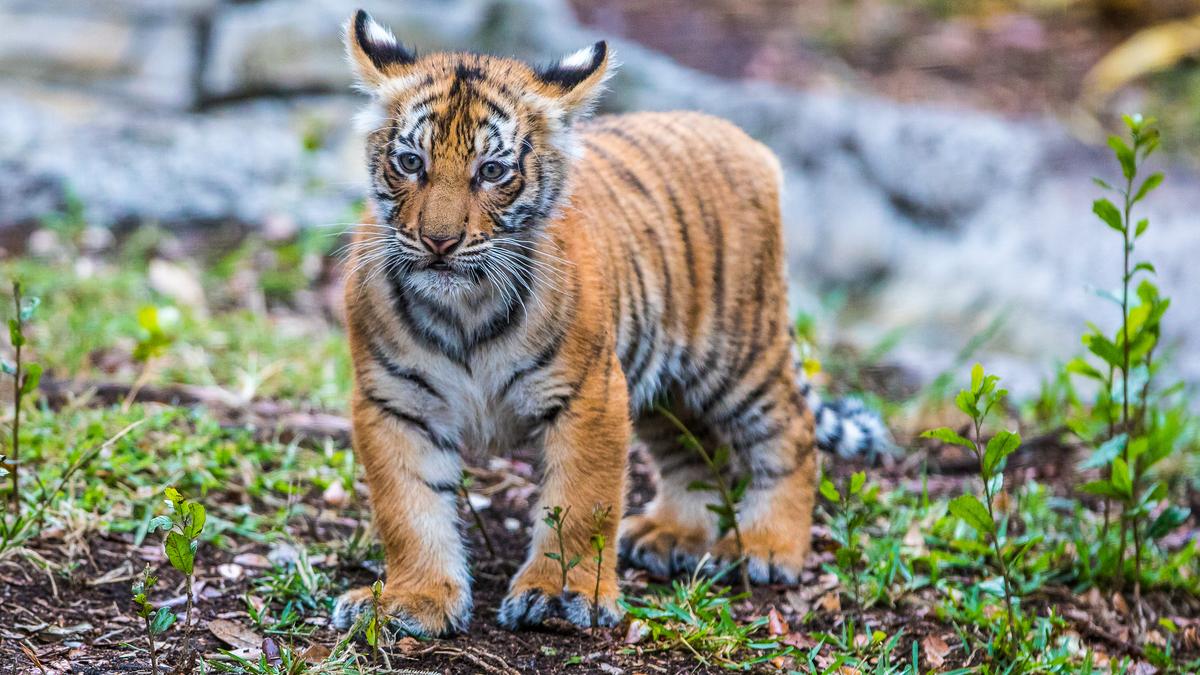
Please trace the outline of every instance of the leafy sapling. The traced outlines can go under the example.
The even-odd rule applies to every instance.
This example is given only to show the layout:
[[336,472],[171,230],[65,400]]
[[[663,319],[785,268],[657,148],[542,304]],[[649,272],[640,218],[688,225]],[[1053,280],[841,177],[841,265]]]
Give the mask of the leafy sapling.
[[555,561],[559,564],[562,576],[561,587],[563,594],[567,589],[568,572],[579,564],[581,557],[577,555],[568,559],[566,554],[563,536],[563,528],[570,511],[569,505],[565,510],[560,506],[545,507],[545,515],[542,521],[556,534],[559,551],[555,552],[548,552],[543,555],[548,558]]
[[863,559],[863,551],[860,540],[861,530],[866,525],[871,514],[869,509],[865,507],[862,496],[866,480],[865,472],[860,471],[853,474],[846,482],[841,490],[828,478],[823,478],[820,485],[820,491],[823,497],[832,504],[834,511],[831,526],[831,533],[838,546],[835,555],[836,573],[844,582],[848,581],[855,606],[862,609],[863,605],[861,593],[860,567]]
[[164,606],[156,609],[148,599],[148,595],[150,591],[158,581],[158,577],[153,574],[148,563],[142,573],[132,587],[134,609],[137,615],[144,620],[146,636],[151,657],[152,673],[159,673],[156,642],[156,636],[163,634],[176,620],[176,616],[169,608]]
[[996,515],[996,499],[1003,486],[1004,477],[1003,468],[1005,458],[1019,448],[1022,441],[1018,433],[1007,431],[999,432],[984,445],[982,441],[983,424],[989,413],[1007,397],[1007,390],[997,388],[998,376],[986,374],[981,364],[976,363],[972,369],[970,387],[960,391],[955,400],[956,406],[971,419],[974,432],[974,439],[967,439],[946,426],[925,432],[922,436],[966,448],[974,454],[979,464],[979,473],[983,484],[984,502],[971,494],[960,495],[950,502],[949,510],[983,537],[992,547],[995,562],[1001,574],[1011,649],[1020,645],[1017,634],[1017,617],[1013,602],[1014,584],[1009,563],[1001,542],[1007,538]]
[[184,624],[185,636],[189,657],[195,652],[192,640],[192,609],[194,605],[194,579],[196,555],[200,539],[206,520],[206,511],[203,505],[187,499],[174,487],[168,487],[165,491],[166,500],[171,509],[171,515],[155,517],[150,524],[150,532],[160,529],[166,531],[164,550],[171,565],[185,577],[186,601]]
[[13,362],[4,361],[0,366],[13,380],[13,392],[14,410],[11,428],[10,455],[5,459],[11,468],[9,472],[11,481],[10,506],[14,514],[20,514],[21,500],[19,481],[20,445],[20,427],[22,411],[22,402],[25,396],[35,391],[39,383],[42,372],[41,366],[36,363],[25,363],[23,356],[23,348],[27,343],[26,329],[40,303],[37,297],[23,299],[21,282],[14,281],[12,287],[14,306],[14,315],[9,320],[9,333],[14,352]]
[[719,498],[719,503],[706,505],[707,509],[717,515],[719,536],[723,536],[732,531],[739,559],[740,580],[745,593],[751,593],[749,574],[746,564],[745,548],[738,520],[738,508],[751,481],[749,475],[741,476],[731,485],[727,477],[730,467],[730,452],[728,446],[720,446],[710,454],[700,441],[680,419],[663,406],[659,405],[656,410],[680,431],[680,442],[688,449],[699,455],[709,471],[712,481],[695,481],[688,486],[688,490],[714,492]]
[[591,546],[594,553],[593,561],[596,565],[595,580],[593,598],[592,629],[598,628],[600,607],[599,603],[600,583],[606,545],[606,538],[603,532],[612,511],[611,505],[603,507],[598,504],[593,508],[592,517],[592,533],[590,539]]
[[[1121,236],[1123,262],[1120,293],[1100,292],[1120,308],[1120,324],[1112,338],[1093,325],[1082,340],[1090,353],[1101,360],[1099,368],[1080,357],[1067,364],[1067,372],[1095,380],[1102,386],[1089,415],[1072,426],[1075,432],[1098,449],[1080,468],[1105,468],[1103,478],[1083,485],[1080,490],[1104,498],[1105,517],[1100,539],[1100,567],[1113,577],[1119,592],[1127,574],[1125,560],[1128,538],[1132,539],[1135,602],[1140,611],[1143,551],[1146,541],[1160,538],[1188,519],[1188,509],[1166,504],[1168,490],[1160,483],[1145,484],[1146,472],[1171,454],[1179,445],[1180,427],[1166,422],[1166,417],[1157,411],[1166,396],[1152,389],[1154,376],[1161,366],[1154,358],[1160,340],[1162,319],[1170,303],[1152,281],[1156,269],[1149,262],[1133,260],[1137,242],[1149,229],[1148,219],[1133,219],[1133,209],[1163,182],[1163,174],[1156,172],[1140,180],[1141,166],[1160,145],[1155,120],[1137,115],[1124,117],[1132,145],[1117,135],[1108,140],[1121,169],[1122,180],[1115,186],[1096,178],[1096,184],[1118,197],[1119,205],[1104,197],[1093,202],[1093,211],[1107,227]],[[1112,504],[1121,507],[1119,535],[1114,547],[1107,532]],[[1155,512],[1159,514],[1153,523],[1148,521]]]
[[372,597],[372,609],[365,628],[364,636],[372,651],[372,658],[377,661],[379,653],[379,643],[385,632],[384,615],[382,607],[382,600],[383,584],[382,580],[377,580],[371,585]]

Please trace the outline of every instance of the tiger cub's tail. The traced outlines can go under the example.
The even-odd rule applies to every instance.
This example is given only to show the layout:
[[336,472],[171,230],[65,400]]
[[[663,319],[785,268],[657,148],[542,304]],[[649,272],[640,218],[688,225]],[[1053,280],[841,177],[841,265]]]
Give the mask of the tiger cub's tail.
[[800,391],[814,416],[816,440],[819,449],[845,458],[860,457],[873,461],[883,454],[893,454],[896,448],[890,433],[878,413],[867,408],[859,398],[850,397],[824,402],[810,381],[804,380],[800,383]]

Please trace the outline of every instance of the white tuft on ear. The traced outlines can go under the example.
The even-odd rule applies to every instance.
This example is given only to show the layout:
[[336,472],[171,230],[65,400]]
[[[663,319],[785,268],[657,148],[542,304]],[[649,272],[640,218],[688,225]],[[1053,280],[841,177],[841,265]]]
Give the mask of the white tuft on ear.
[[612,73],[612,61],[610,51],[605,42],[601,41],[571,53],[549,65],[535,69],[535,74],[547,88],[537,93],[553,101],[565,114],[565,120],[568,124],[588,114],[602,91],[604,83]]
[[558,68],[575,70],[579,70],[591,64],[595,59],[596,49],[596,45],[592,45],[578,50],[577,51],[562,58],[558,63]]
[[395,37],[391,30],[383,26],[368,16],[365,31],[366,38],[371,44],[372,49],[387,48],[393,48],[398,45],[398,41]]

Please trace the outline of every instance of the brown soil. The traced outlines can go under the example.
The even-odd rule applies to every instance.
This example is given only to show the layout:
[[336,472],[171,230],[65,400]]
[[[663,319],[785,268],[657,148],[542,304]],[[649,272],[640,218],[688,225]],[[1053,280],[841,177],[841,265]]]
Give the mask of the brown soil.
[[[135,549],[131,535],[96,535],[77,543],[63,532],[47,532],[30,547],[33,554],[0,562],[0,674],[44,672],[103,673],[150,671],[144,638],[128,601],[132,577],[147,561],[167,569],[156,536]],[[716,673],[721,668],[697,664],[686,651],[647,652],[623,643],[627,625],[590,634],[565,626],[520,633],[506,632],[493,620],[509,579],[524,555],[534,458],[522,457],[477,472],[475,489],[485,494],[500,486],[482,516],[498,556],[490,559],[478,531],[468,528],[475,559],[475,617],[468,634],[453,639],[425,641],[403,639],[386,651],[393,667],[414,672],[535,672]],[[765,616],[774,606],[789,626],[790,640],[808,649],[815,644],[808,636],[813,631],[836,631],[848,615],[826,603],[837,598],[819,566],[832,560],[833,544],[824,528],[815,528],[814,551],[800,589],[758,588],[750,601],[737,604],[736,613],[745,619]],[[218,572],[219,566],[245,554],[267,555],[272,550],[265,544],[241,543],[225,549],[206,544],[199,554],[196,636],[200,652],[210,655],[229,647],[205,628],[219,618],[250,628],[242,596],[254,592],[252,579],[266,571],[243,565],[246,575],[234,581]],[[871,609],[863,619],[889,634],[903,633],[898,654],[911,654],[912,643],[946,642],[950,650],[941,667],[978,664],[980,655],[966,653],[953,628],[934,617],[932,593],[916,593],[904,600],[901,607]],[[1086,643],[1109,655],[1141,656],[1126,622],[1103,619],[1113,613],[1096,610],[1097,597],[1077,597],[1067,589],[1052,586],[1026,602],[1033,607],[1054,606]],[[886,488],[929,489],[934,495],[959,491],[970,477],[960,459],[944,449],[926,449],[872,470],[872,477]],[[341,510],[330,509],[319,494],[310,494],[289,524],[289,534],[304,542],[331,542],[347,537],[368,515],[361,499]],[[1073,478],[1058,469],[1073,451],[1055,444],[1013,456],[1012,478],[1034,478],[1064,485]],[[376,567],[327,559],[317,566],[332,577],[337,588],[369,584],[377,578]],[[1200,605],[1195,598],[1151,596],[1147,605],[1166,616],[1200,616]],[[638,509],[652,494],[647,467],[638,452],[634,452],[631,506]],[[339,636],[320,617],[314,633],[294,646],[318,653],[336,644]],[[182,579],[166,571],[153,599],[157,604],[182,597]],[[639,572],[623,571],[626,595],[638,594],[652,581]],[[174,666],[182,658],[180,632],[173,627],[164,660]],[[206,496],[206,503],[245,503],[245,495],[215,493]],[[839,461],[831,470],[839,476],[861,467]],[[278,505],[254,504],[255,512],[268,513]],[[38,557],[69,573],[48,572]],[[511,532],[503,523],[516,518],[522,526]],[[931,473],[922,484],[921,465],[928,465]]]

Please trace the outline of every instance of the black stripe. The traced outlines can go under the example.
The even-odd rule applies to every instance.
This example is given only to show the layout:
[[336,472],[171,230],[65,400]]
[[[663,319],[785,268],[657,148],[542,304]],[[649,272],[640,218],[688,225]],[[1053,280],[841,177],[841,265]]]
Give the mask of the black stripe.
[[735,438],[730,445],[734,451],[740,453],[749,449],[778,437],[783,431],[782,427],[773,423],[757,433]]
[[740,401],[723,413],[711,418],[711,423],[716,426],[723,427],[729,423],[740,420],[746,414],[769,393],[770,389],[779,382],[778,377],[779,370],[786,361],[782,361],[774,366],[766,375],[765,379],[744,396]]
[[506,122],[511,121],[512,115],[499,104],[490,97],[483,95],[479,95],[477,99],[481,100],[491,115],[500,118]]
[[398,421],[415,429],[427,438],[435,448],[441,451],[459,453],[459,446],[451,440],[436,434],[429,426],[426,420],[417,415],[411,414],[394,407],[390,402],[368,391],[365,395],[367,399],[380,410]]
[[445,398],[425,378],[420,372],[414,369],[404,368],[388,357],[376,342],[372,341],[369,344],[370,353],[375,362],[384,368],[387,373],[395,378],[409,382],[433,397],[444,402]]
[[[440,308],[423,300],[414,294],[408,293],[402,282],[392,273],[391,286],[393,305],[399,317],[414,337],[423,345],[444,355],[453,362],[470,371],[463,345],[462,329],[455,318]],[[428,313],[435,319],[451,329],[458,337],[457,341],[449,340],[439,333],[428,329],[414,313],[415,308]],[[420,307],[414,308],[414,304]]]
[[497,395],[498,398],[504,398],[508,392],[517,382],[533,373],[548,367],[558,355],[565,341],[566,331],[565,327],[556,333],[549,343],[540,351],[531,364],[515,370],[509,378],[501,387]]
[[428,481],[423,481],[425,485],[433,491],[442,494],[452,494],[457,495],[461,484],[448,482],[444,483],[439,483]]

